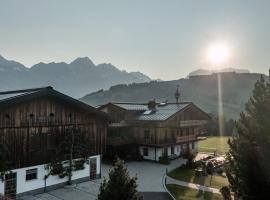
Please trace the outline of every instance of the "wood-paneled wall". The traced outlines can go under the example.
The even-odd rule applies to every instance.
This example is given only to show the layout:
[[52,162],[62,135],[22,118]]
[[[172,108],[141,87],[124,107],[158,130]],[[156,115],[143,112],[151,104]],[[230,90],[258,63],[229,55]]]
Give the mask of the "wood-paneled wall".
[[52,156],[55,152],[56,147],[60,137],[65,135],[65,133],[75,126],[78,130],[78,134],[82,134],[87,141],[87,145],[91,154],[91,155],[102,154],[105,150],[106,146],[107,124],[104,119],[86,110],[79,108],[72,104],[64,103],[52,97],[34,99],[28,102],[23,102],[0,110],[0,142],[6,145],[9,152],[9,157],[13,167],[18,168],[34,165],[46,163],[50,161]]

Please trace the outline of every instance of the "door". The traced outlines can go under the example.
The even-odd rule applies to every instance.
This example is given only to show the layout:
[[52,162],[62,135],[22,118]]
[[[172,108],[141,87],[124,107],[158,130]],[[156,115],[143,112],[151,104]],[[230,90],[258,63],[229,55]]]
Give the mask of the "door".
[[91,158],[90,161],[90,180],[96,179],[96,176],[97,172],[96,174],[97,170],[97,158]]
[[4,192],[6,197],[8,197],[12,199],[16,199],[16,195],[17,179],[17,174],[15,173],[10,173],[5,175],[5,187]]
[[171,155],[175,154],[174,150],[174,146],[171,146]]

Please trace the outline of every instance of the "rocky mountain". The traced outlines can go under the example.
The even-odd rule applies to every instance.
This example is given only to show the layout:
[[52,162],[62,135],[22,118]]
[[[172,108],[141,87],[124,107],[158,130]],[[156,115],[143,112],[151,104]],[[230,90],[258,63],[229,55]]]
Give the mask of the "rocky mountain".
[[[192,76],[189,78],[170,81],[154,81],[147,83],[139,83],[127,85],[124,84],[111,87],[109,90],[101,90],[85,96],[81,100],[92,105],[104,104],[108,102],[146,102],[150,99],[154,98],[159,102],[167,100],[170,102],[175,102],[174,93],[178,84],[180,86],[181,96],[181,101],[192,101],[207,112],[218,116],[218,97],[217,74],[211,74],[213,75]],[[238,118],[240,113],[244,108],[245,103],[247,102],[251,95],[255,82],[260,78],[261,74],[228,72],[226,73],[221,73],[221,88],[224,111],[223,115],[227,118]],[[269,79],[265,76],[267,80]]]
[[54,63],[56,62],[48,63],[39,63],[29,68],[27,68],[23,65],[17,62],[8,60],[1,56],[0,57],[0,91],[8,90],[37,87],[50,85],[61,91],[74,97],[81,97],[86,94],[97,90],[98,89],[108,89],[111,85],[137,83],[148,82],[152,80],[149,77],[139,72],[128,72],[119,70],[119,69],[111,64],[103,63],[104,64],[95,65],[88,57],[78,58],[69,64],[64,62]]

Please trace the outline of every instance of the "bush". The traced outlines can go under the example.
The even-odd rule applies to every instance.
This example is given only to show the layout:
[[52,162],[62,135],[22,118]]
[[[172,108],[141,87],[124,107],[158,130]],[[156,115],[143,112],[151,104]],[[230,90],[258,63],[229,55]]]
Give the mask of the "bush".
[[225,200],[232,200],[229,187],[225,186],[221,188],[220,191],[224,199]]
[[224,171],[223,172],[223,168],[219,168],[215,170],[219,175],[222,175]]
[[84,169],[86,167],[84,166],[85,160],[81,159],[79,160],[74,161],[74,169],[75,171]]
[[207,162],[206,168],[207,174],[213,175],[214,170],[214,166],[212,162]]
[[137,154],[133,156],[133,159],[136,161],[142,161],[143,160],[143,156],[139,154]]
[[168,165],[169,163],[170,165],[170,158],[169,160],[168,156],[163,156],[159,158],[159,163]]
[[51,166],[51,170],[50,174],[53,175],[58,175],[64,172],[64,169],[62,163],[52,163]]

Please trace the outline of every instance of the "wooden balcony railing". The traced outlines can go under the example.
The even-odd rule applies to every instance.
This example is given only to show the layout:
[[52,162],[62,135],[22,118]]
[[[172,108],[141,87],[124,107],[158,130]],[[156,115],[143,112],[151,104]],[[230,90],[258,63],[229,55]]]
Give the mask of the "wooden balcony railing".
[[188,136],[181,136],[173,138],[161,139],[160,139],[156,141],[155,142],[154,138],[149,138],[147,139],[143,138],[137,138],[136,142],[140,144],[157,145],[171,144],[176,143],[183,143],[193,141],[197,139],[196,135],[190,135]]
[[197,137],[194,135],[188,135],[190,136],[186,136],[176,137],[175,142],[176,140],[176,143],[188,142],[191,141],[196,140]]
[[112,138],[107,138],[107,145],[116,146],[120,145],[124,145],[131,144],[132,143],[132,139],[130,138],[114,137]]
[[180,127],[186,127],[197,126],[201,126],[207,123],[207,120],[187,120],[183,121],[180,121]]

